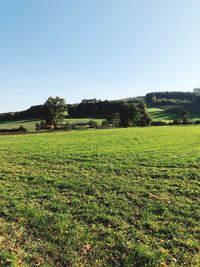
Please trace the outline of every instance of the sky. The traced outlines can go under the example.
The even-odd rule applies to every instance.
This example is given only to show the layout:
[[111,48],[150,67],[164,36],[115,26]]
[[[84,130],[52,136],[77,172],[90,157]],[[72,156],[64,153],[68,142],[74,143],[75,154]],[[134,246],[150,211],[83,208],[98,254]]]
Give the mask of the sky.
[[156,91],[190,91],[195,87],[200,87],[200,0],[28,0],[0,0],[0,112],[23,110],[33,105],[44,103],[49,96],[57,96],[64,97],[67,103],[76,103],[86,98],[109,99],[118,99],[144,95],[149,92]]

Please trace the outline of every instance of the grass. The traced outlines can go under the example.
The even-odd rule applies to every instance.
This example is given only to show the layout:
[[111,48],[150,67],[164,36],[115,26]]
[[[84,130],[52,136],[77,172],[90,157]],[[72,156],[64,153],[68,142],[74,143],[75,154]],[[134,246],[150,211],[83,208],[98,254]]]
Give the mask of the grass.
[[6,129],[17,128],[22,125],[23,126],[29,131],[35,131],[35,124],[39,122],[41,120],[37,119],[28,119],[26,120],[22,120],[6,121],[7,122],[1,121],[0,124],[0,129]]
[[172,121],[177,118],[177,115],[176,114],[165,110],[160,108],[148,108],[147,110],[153,121],[161,121],[159,120],[163,121],[168,122]]
[[[151,117],[153,121],[162,121],[169,122],[174,120],[177,119],[177,114],[160,108],[147,108],[148,112]],[[200,120],[200,114],[191,114],[191,116],[190,116],[192,120]]]
[[0,136],[0,266],[133,266],[138,267],[151,266],[200,266],[199,252],[200,248],[199,240],[200,228],[200,199],[199,195],[200,177],[200,127],[196,126],[174,127],[157,127],[107,130],[92,130],[31,135],[5,136]]
[[[26,120],[21,120],[7,121],[5,122],[1,121],[0,124],[0,129],[6,129],[17,128],[21,125],[25,127],[29,132],[34,132],[36,127],[35,128],[35,124],[40,122],[42,120],[40,119],[28,119]],[[64,120],[66,121],[65,122],[75,123],[76,122],[87,122],[91,120],[95,120],[96,121],[100,124],[101,123],[103,119],[95,118],[68,118]]]

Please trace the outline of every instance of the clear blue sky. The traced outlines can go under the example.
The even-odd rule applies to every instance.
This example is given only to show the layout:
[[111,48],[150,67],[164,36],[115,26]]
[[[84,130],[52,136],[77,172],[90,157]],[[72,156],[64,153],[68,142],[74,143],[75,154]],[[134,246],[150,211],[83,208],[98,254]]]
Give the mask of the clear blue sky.
[[189,91],[196,87],[200,86],[200,0],[195,0],[0,0],[0,112],[20,110],[35,104],[43,103],[47,97],[56,95],[65,97],[68,103],[77,102],[85,98],[115,99],[141,95],[151,91],[172,90],[180,90]]

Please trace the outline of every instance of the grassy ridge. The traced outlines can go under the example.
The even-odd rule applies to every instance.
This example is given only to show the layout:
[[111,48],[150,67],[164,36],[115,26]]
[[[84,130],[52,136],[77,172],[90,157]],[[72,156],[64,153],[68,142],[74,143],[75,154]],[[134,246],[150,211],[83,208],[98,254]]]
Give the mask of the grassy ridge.
[[44,134],[20,136],[8,136],[0,137],[0,218],[0,257],[2,266],[143,266],[199,266],[200,200],[199,196],[200,174],[199,162],[200,154],[200,127],[194,126],[186,127],[158,127],[127,129],[103,130],[92,130],[77,132]]

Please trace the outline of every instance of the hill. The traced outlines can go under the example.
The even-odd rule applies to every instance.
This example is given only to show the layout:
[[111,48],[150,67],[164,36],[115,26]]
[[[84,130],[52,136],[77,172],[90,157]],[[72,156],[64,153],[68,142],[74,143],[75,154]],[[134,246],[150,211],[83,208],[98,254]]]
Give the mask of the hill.
[[[132,97],[124,99],[113,101],[103,101],[95,99],[85,99],[79,104],[68,105],[68,113],[70,121],[74,119],[80,121],[87,121],[81,118],[105,118],[109,112],[114,112],[115,108],[119,102],[135,103],[136,104],[141,101],[144,101],[147,106],[149,113],[153,121],[158,121],[160,120],[168,122],[172,121],[177,118],[178,115],[181,110],[188,110],[190,113],[190,118],[193,120],[200,119],[200,94],[196,93],[186,92],[155,92],[149,93],[143,97]],[[44,105],[36,105],[38,106],[33,106],[27,110],[19,112],[13,112],[0,114],[0,128],[5,128],[19,127],[17,126],[22,125],[30,131],[33,131],[35,128],[35,123],[43,119],[45,111]]]
[[[162,108],[148,107],[147,110],[150,116],[153,121],[158,121],[171,122],[176,119],[177,119],[178,115],[178,111],[176,111],[173,109],[166,108],[168,109]],[[190,116],[189,116],[192,121],[199,120],[200,118],[200,113],[190,113]]]
[[184,109],[186,109],[192,113],[200,113],[200,94],[196,93],[186,92],[155,92],[151,93],[148,93],[145,97],[145,101],[148,106],[163,108],[168,110],[177,112],[177,110]]
[[77,132],[29,135],[9,136],[0,137],[0,171],[1,175],[0,192],[0,222],[1,226],[0,251],[0,260],[1,266],[129,266],[199,266],[199,229],[200,213],[199,182],[200,174],[199,165],[200,149],[199,126],[178,127],[157,127],[107,130],[99,131],[94,130]]

